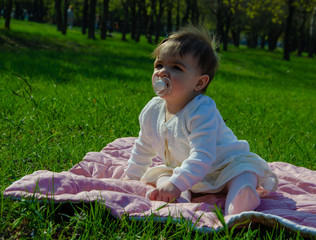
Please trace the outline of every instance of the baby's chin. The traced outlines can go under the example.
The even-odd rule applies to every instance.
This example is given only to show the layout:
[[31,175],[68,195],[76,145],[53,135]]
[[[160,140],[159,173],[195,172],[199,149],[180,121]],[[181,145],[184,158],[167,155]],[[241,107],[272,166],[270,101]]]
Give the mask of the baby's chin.
[[170,93],[160,96],[159,97],[165,100],[170,100],[171,98],[170,97]]

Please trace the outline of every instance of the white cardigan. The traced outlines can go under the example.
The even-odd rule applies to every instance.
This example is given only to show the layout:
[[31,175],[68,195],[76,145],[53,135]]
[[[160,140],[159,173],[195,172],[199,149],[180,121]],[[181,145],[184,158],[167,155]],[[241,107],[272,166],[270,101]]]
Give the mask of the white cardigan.
[[[218,110],[214,101],[209,97],[201,94],[196,97],[174,116],[165,123],[165,100],[159,97],[154,97],[144,108],[139,116],[139,120],[141,129],[138,138],[135,142],[126,172],[129,178],[139,180],[145,173],[152,162],[152,158],[158,155],[164,162],[167,167],[173,168],[173,172],[170,181],[182,191],[189,189],[195,184],[202,181],[206,175],[212,172],[220,170],[233,160],[237,156],[243,153],[250,153],[248,141],[238,140],[232,131],[227,127]],[[165,159],[165,144],[166,140],[171,154],[175,162],[171,162]]]

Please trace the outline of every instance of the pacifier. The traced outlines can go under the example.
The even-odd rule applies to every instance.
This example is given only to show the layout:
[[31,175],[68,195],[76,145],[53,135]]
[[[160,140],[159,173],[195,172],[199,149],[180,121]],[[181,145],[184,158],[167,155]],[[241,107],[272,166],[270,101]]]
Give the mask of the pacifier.
[[166,77],[163,77],[161,78],[157,76],[155,76],[152,83],[154,91],[156,95],[161,96],[165,95],[171,92],[172,87],[170,79]]

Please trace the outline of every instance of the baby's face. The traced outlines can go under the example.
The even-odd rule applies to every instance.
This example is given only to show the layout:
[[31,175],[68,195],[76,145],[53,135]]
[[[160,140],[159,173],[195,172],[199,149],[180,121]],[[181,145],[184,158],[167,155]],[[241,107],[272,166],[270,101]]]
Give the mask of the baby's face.
[[177,54],[173,54],[172,49],[173,48],[172,43],[166,42],[160,52],[154,63],[154,71],[152,77],[153,80],[156,77],[166,77],[170,79],[172,84],[172,88],[171,92],[161,97],[167,100],[171,100],[174,102],[178,102],[185,101],[193,98],[191,97],[197,94],[195,88],[198,80],[201,75],[201,73],[197,65],[197,61],[191,54],[187,54],[182,57]]

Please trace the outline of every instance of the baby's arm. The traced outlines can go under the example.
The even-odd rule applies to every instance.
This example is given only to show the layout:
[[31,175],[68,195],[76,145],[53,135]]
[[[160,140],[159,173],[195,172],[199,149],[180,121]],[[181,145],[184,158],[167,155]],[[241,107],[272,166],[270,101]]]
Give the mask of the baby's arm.
[[146,171],[151,163],[152,163],[152,158],[156,156],[156,153],[151,146],[149,142],[144,135],[143,131],[141,129],[139,136],[139,137],[135,142],[131,155],[130,159],[128,161],[128,167],[125,171],[127,178],[131,180],[140,180],[140,179]]
[[190,149],[190,154],[188,158],[183,161],[181,167],[174,168],[173,174],[170,179],[171,183],[178,187],[181,192],[192,188],[193,185],[203,180],[205,176],[209,173],[213,163],[215,162],[216,156],[216,139],[218,124],[216,104],[213,101],[212,103],[202,104],[196,109],[190,113],[190,114],[187,118],[189,135]]
[[124,180],[140,180],[140,179],[146,171],[152,162],[152,158],[156,156],[157,154],[153,148],[150,140],[147,136],[146,131],[146,127],[144,123],[145,121],[145,114],[148,108],[147,104],[140,114],[139,118],[140,128],[139,136],[137,140],[135,141],[134,146],[132,150],[130,159],[128,161],[128,167],[125,171],[126,175],[126,179],[125,177]]

